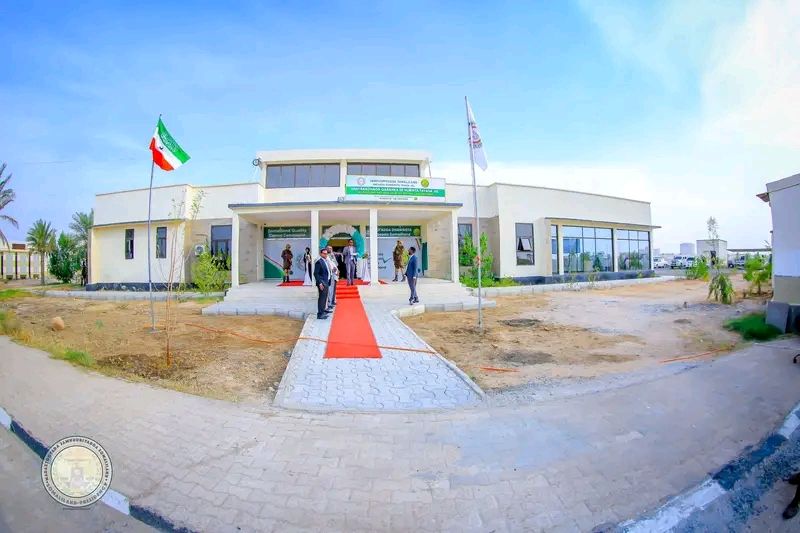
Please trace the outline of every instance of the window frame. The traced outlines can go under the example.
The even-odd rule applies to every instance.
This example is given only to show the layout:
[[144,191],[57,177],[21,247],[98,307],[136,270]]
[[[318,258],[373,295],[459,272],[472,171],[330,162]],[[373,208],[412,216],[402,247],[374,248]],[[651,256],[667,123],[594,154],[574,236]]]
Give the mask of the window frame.
[[347,175],[366,176],[395,177],[420,177],[420,165],[418,164],[399,162],[363,162],[355,161],[351,162],[347,161]]
[[124,241],[125,245],[124,249],[125,253],[125,260],[133,260],[135,257],[135,232],[133,228],[126,228],[124,235]]
[[[341,163],[326,162],[328,163],[288,164],[281,164],[267,165],[265,173],[265,189],[271,189],[312,188],[317,187],[339,187],[341,183]],[[298,184],[298,174],[300,177],[300,184]]]
[[[156,259],[166,259],[167,237],[167,226],[160,226],[156,228],[156,238],[155,243]],[[163,237],[159,235],[163,229]]]
[[[217,258],[223,266],[227,266],[227,258],[231,255],[232,233],[232,224],[219,224],[215,225],[211,225],[209,233],[209,252],[213,257]],[[228,228],[230,232],[230,236],[227,238],[214,238],[214,228]],[[225,243],[225,251],[220,252],[220,248],[218,243]]]
[[[515,222],[515,244],[516,266],[535,266],[535,229],[533,223],[523,222],[524,223]],[[530,245],[530,250],[519,249],[522,243],[521,239],[529,239]],[[521,226],[530,228],[530,235],[524,235],[519,232]],[[529,254],[530,258],[530,262],[524,259],[521,261],[520,254]]]
[[[598,230],[606,235],[606,230],[611,230],[611,228],[592,226],[569,226],[565,225],[561,227],[562,262],[564,274],[571,273],[614,272],[615,243],[614,234],[612,230],[610,236],[597,236]],[[601,269],[596,271],[594,265],[599,259],[598,242],[609,247],[611,251],[608,255],[609,264],[600,263]],[[585,252],[590,255],[589,260],[592,265],[591,269],[586,270],[585,265],[586,260],[580,258]],[[572,243],[576,251],[567,253],[567,249],[573,248]],[[575,267],[573,270],[571,258],[575,258]],[[602,250],[604,257],[607,251]]]
[[[637,230],[620,229],[614,230],[615,238],[615,242],[618,242],[620,250],[618,261],[618,271],[632,272],[650,270],[652,262],[652,252],[651,243],[652,235],[650,230],[645,231]],[[633,268],[624,266],[633,251],[631,247],[633,242],[635,251],[640,256],[641,268]],[[642,254],[642,246],[643,242],[646,247],[646,254]],[[643,233],[645,238],[641,237]]]

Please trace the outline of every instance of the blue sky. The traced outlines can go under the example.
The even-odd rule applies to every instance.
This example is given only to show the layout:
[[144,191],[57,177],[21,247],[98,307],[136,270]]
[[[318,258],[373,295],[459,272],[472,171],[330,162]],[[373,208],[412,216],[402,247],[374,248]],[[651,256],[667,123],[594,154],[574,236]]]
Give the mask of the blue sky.
[[64,11],[63,3],[5,2],[0,7],[5,44],[0,51],[0,104],[4,120],[0,133],[0,160],[8,161],[18,199],[8,211],[20,221],[20,229],[2,228],[11,239],[21,239],[34,219],[42,217],[65,230],[72,212],[91,209],[94,193],[147,186],[150,162],[147,145],[159,114],[193,160],[174,173],[157,173],[157,183],[222,183],[254,180],[251,162],[257,149],[363,147],[418,148],[433,152],[433,173],[458,182],[468,178],[463,95],[470,95],[491,163],[481,182],[508,181],[634,197],[652,202],[657,246],[667,250],[705,236],[705,218],[715,215],[730,246],[757,246],[770,237],[769,209],[753,197],[770,181],[800,171],[800,112],[797,105],[800,3],[785,1],[721,2],[573,2],[398,2],[218,3],[83,2]]

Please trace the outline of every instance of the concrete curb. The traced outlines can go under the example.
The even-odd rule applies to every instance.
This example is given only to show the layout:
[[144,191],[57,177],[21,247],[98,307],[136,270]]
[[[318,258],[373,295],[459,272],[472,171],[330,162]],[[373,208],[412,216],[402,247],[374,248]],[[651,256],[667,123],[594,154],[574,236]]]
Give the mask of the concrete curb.
[[637,519],[632,519],[608,528],[601,526],[593,530],[597,532],[638,533],[665,532],[671,531],[697,511],[701,511],[716,500],[732,491],[735,484],[746,477],[753,469],[776,453],[800,427],[800,402],[786,417],[780,428],[774,433],[763,439],[758,445],[748,448],[738,457],[729,462],[714,474],[699,485],[673,498],[655,511]]
[[[183,527],[178,527],[171,521],[154,510],[131,503],[130,498],[115,490],[109,488],[100,501],[104,504],[121,513],[136,519],[150,526],[162,531],[178,533],[194,533],[194,530]],[[19,439],[41,459],[45,458],[48,448],[42,441],[31,434],[0,405],[0,424]]]
[[[45,297],[58,298],[72,298],[92,300],[119,301],[140,301],[149,299],[149,293],[138,291],[134,292],[120,291],[64,291],[50,290],[38,291],[30,291]],[[179,299],[199,299],[209,297],[223,297],[225,293],[219,292],[211,293],[207,295],[192,292],[190,293],[172,293]],[[163,292],[153,292],[153,299],[156,301],[165,301],[167,297],[167,293]]]
[[[530,294],[563,291],[577,291],[589,289],[604,289],[622,286],[656,283],[675,280],[680,278],[673,276],[660,276],[655,277],[589,282],[561,283],[557,284],[522,285],[507,287],[498,287],[482,288],[481,291],[482,296],[487,297]],[[477,297],[478,292],[476,288],[469,288],[470,294]]]

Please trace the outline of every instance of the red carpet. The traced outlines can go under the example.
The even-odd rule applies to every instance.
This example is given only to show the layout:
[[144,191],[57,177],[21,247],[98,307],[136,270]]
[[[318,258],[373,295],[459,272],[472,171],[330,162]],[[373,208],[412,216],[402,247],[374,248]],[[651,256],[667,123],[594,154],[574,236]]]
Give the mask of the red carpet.
[[324,358],[380,358],[381,355],[358,292],[357,286],[348,286],[341,282],[337,285],[336,298],[336,303]]

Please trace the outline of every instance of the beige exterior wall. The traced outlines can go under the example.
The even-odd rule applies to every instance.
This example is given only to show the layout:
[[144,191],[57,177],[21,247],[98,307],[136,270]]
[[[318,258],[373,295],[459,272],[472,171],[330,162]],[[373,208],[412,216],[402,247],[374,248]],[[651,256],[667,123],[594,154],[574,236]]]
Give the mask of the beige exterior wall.
[[451,256],[453,249],[453,245],[451,237],[452,233],[452,218],[448,212],[443,216],[422,224],[422,234],[423,242],[427,242],[428,256],[428,270],[424,273],[428,277],[444,279],[452,279],[451,274]]
[[[91,253],[92,269],[91,283],[144,283],[148,282],[147,257],[147,224],[137,223],[93,228]],[[186,223],[173,221],[167,222],[153,222],[151,235],[152,279],[154,283],[167,283],[172,272],[173,283],[181,283],[185,281],[185,268],[184,253],[186,246]],[[156,258],[156,227],[167,227],[167,243],[166,258]],[[134,229],[134,259],[125,259],[125,233],[127,229]]]
[[800,277],[790,276],[776,276],[773,277],[774,292],[772,300],[776,302],[788,303],[794,305],[800,305]]

